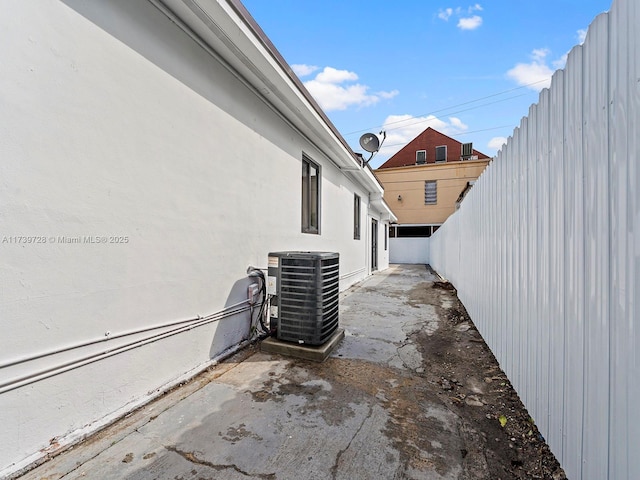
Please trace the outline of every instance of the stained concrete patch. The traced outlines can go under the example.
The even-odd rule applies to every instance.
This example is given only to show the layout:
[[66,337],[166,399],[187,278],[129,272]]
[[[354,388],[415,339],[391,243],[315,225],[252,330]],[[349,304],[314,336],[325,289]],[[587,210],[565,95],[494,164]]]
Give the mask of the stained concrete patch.
[[418,266],[410,275],[418,280],[408,290],[405,276],[397,275],[396,267],[391,267],[389,272],[366,279],[359,286],[352,288],[353,295],[344,296],[341,305],[341,321],[346,330],[346,337],[332,356],[336,357],[367,360],[397,368],[417,371],[422,365],[422,357],[412,337],[419,332],[425,332],[429,335],[438,329],[438,315],[429,296],[429,290],[425,288],[434,277],[422,267]]
[[[294,472],[304,471],[304,478],[360,478],[353,475],[352,469],[359,468],[365,463],[371,465],[386,478],[392,478],[399,466],[386,455],[392,448],[390,442],[381,432],[387,416],[385,410],[359,391],[349,390],[343,385],[336,385],[328,379],[317,378],[300,365],[293,365],[271,383],[267,396],[258,403],[251,402],[253,390],[238,391],[238,396],[226,405],[224,415],[214,414],[206,416],[199,425],[187,431],[173,444],[167,446],[167,452],[156,462],[165,465],[167,456],[177,455],[200,466],[205,465],[217,472],[216,478],[232,478],[239,473],[258,478],[294,478]],[[212,442],[223,432],[226,442]],[[130,478],[147,478],[144,471]]]
[[358,337],[351,335],[347,335],[331,356],[336,357],[365,360],[394,366],[401,368],[403,365],[398,353],[398,346],[394,343],[376,339],[372,339],[364,337]]
[[237,426],[229,426],[225,434],[218,432],[218,434],[222,439],[234,444],[242,439],[247,437],[252,438],[259,441],[263,441],[263,437],[251,431],[247,430],[245,423],[242,423]]
[[409,343],[398,347],[397,351],[402,363],[402,367],[412,370],[416,370],[420,368],[422,364],[422,357],[419,351],[415,345]]

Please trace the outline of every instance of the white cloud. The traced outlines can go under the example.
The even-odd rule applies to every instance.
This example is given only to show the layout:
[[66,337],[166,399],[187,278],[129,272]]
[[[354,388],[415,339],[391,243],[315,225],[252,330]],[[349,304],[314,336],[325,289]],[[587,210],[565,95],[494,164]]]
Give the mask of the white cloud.
[[457,130],[462,131],[466,130],[468,128],[459,118],[455,117],[450,117],[449,119],[452,128]]
[[318,74],[315,79],[319,82],[324,83],[328,83],[335,84],[342,83],[346,81],[354,81],[358,80],[358,75],[352,72],[345,70],[338,70],[334,68],[330,67],[325,67],[323,71]]
[[389,99],[393,98],[399,94],[399,91],[397,90],[392,90],[394,91],[387,92],[381,91],[376,93],[379,97],[385,99]]
[[[569,52],[566,52],[563,56],[556,60],[551,63],[555,69],[560,69],[565,67]],[[582,45],[586,39],[587,31],[586,29],[581,29],[576,32],[576,39],[579,45]]]
[[458,19],[457,27],[463,30],[473,30],[478,28],[483,24],[483,19],[478,15],[473,15],[474,12],[484,11],[480,4],[477,3],[464,9],[461,7],[440,9],[437,16],[442,20],[447,21],[455,14]]
[[463,30],[474,30],[480,27],[482,24],[483,18],[477,15],[473,15],[475,16],[464,18],[460,18],[457,27]]
[[542,49],[534,49],[532,52],[531,56],[535,63],[536,62],[543,62],[548,54],[550,53],[549,49],[544,48]]
[[295,74],[299,77],[303,77],[307,76],[316,71],[320,68],[319,67],[310,65],[300,64],[293,64],[295,65],[291,65],[291,67]]
[[465,132],[469,128],[459,118],[453,117],[449,117],[447,121],[432,115],[425,117],[416,117],[409,115],[391,115],[386,118],[383,128],[387,135],[386,140],[380,151],[381,156],[390,155],[394,154],[417,136],[429,126],[440,132],[450,136]]
[[577,39],[580,45],[583,44],[586,38],[587,33],[587,29],[579,29],[577,32]]
[[503,145],[507,143],[507,138],[505,137],[493,137],[488,143],[488,148],[491,149],[496,150],[496,151],[501,149]]
[[330,67],[326,67],[313,79],[303,83],[324,111],[344,110],[351,106],[356,106],[360,107],[373,105],[377,103],[382,99],[391,99],[400,93],[396,90],[387,92],[383,91],[372,94],[368,93],[369,87],[360,83],[348,84],[358,80],[358,74],[347,70],[340,70]]
[[550,86],[552,76],[554,71],[546,64],[546,56],[550,53],[548,49],[534,49],[531,56],[532,60],[530,63],[519,63],[507,72],[507,76],[516,81],[516,83],[522,86],[526,86],[532,90],[539,91]]
[[568,57],[568,53],[565,53],[563,56],[558,59],[553,61],[552,64],[555,69],[563,69],[566,64],[567,59]]
[[443,10],[441,9],[438,14],[438,18],[442,19],[442,20],[446,21],[450,18],[453,13],[453,9],[451,8],[447,8]]

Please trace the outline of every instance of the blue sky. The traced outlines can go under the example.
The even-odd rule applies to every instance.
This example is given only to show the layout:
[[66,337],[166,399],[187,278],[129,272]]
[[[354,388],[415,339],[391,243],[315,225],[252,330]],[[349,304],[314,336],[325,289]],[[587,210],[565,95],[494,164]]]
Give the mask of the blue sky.
[[572,47],[582,42],[588,26],[599,13],[610,10],[611,0],[488,0],[480,3],[436,0],[402,0],[395,2],[372,0],[325,0],[321,2],[305,0],[241,0],[355,151],[362,152],[357,142],[363,133],[386,131],[387,137],[382,149],[370,163],[375,168],[426,128],[430,126],[463,142],[472,142],[477,150],[493,157],[532,105],[538,101],[539,91],[548,85],[553,71],[564,66],[566,55]]

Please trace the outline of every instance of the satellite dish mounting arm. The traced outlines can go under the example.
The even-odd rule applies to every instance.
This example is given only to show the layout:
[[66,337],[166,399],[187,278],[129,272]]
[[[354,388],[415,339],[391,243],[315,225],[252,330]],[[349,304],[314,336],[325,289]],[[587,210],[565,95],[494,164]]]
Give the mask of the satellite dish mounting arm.
[[380,135],[382,135],[382,141],[380,141],[376,135],[371,133],[366,133],[361,136],[359,142],[361,147],[366,151],[371,153],[371,156],[365,161],[364,165],[367,165],[373,157],[379,150],[384,142],[386,138],[386,132],[381,130]]

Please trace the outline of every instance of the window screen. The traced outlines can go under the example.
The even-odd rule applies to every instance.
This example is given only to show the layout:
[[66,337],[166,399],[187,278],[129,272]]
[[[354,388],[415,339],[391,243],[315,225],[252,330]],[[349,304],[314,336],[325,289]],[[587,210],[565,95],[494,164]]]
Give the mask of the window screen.
[[472,143],[463,143],[461,147],[462,150],[461,155],[463,158],[467,158],[473,155],[473,148]]
[[447,147],[445,146],[437,146],[436,148],[436,152],[435,161],[438,162],[446,162],[447,158]]

